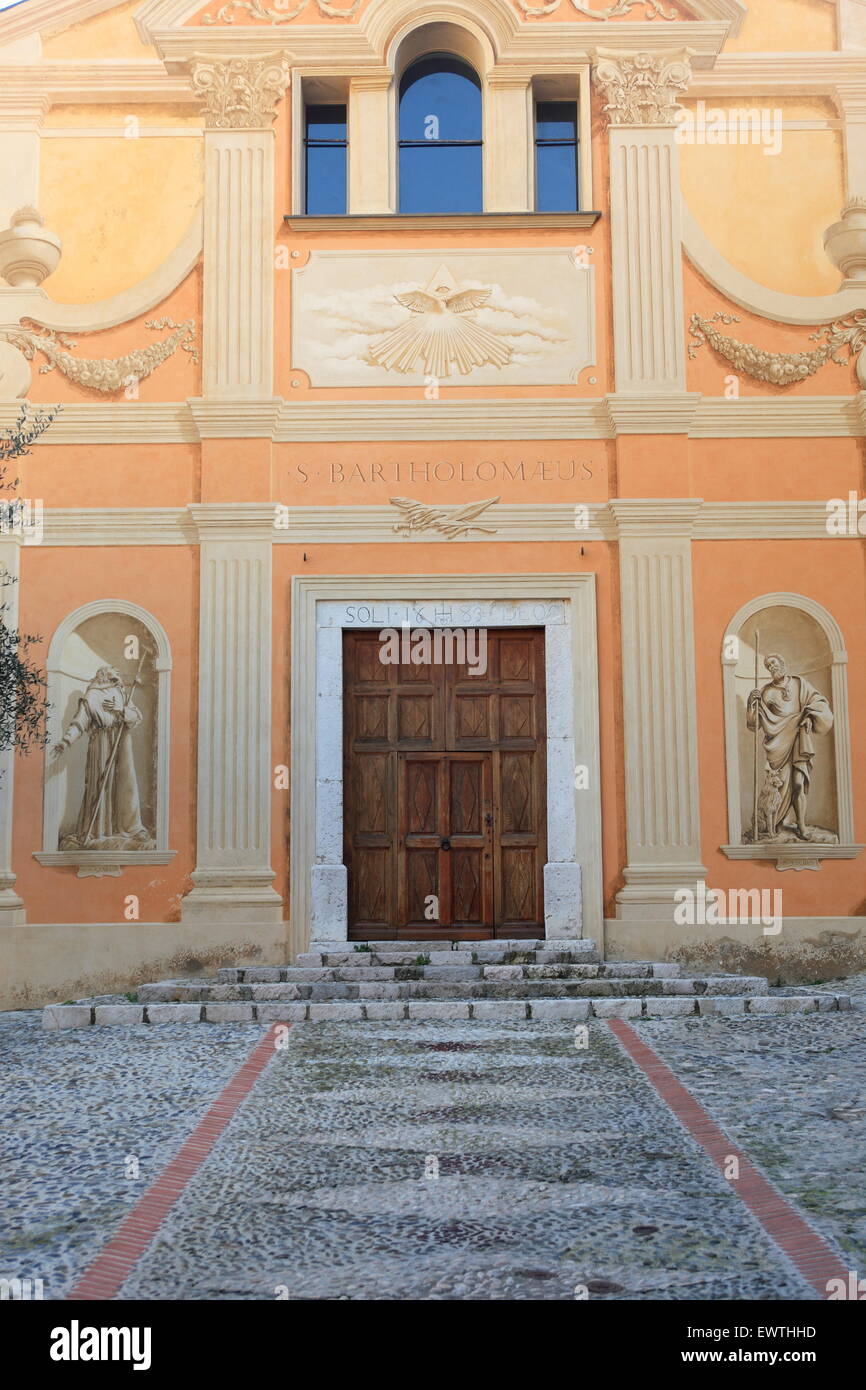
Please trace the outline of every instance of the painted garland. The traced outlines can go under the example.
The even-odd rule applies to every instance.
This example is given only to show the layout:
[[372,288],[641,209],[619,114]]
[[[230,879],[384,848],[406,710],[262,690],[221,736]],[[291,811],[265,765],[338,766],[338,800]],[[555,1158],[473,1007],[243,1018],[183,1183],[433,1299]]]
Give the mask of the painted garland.
[[[858,356],[856,368],[859,382],[866,388],[866,310],[859,310],[846,318],[824,326],[809,336],[812,341],[824,340],[819,347],[804,353],[773,353],[742,342],[719,331],[714,325],[720,322],[726,325],[742,321],[737,316],[717,311],[710,319],[696,313],[692,314],[689,327],[693,340],[688,349],[689,357],[693,359],[702,345],[706,344],[739,371],[756,380],[783,387],[809,378],[829,361],[843,366],[855,352]],[[842,355],[847,348],[848,356]]]
[[169,318],[145,321],[145,327],[156,330],[168,328],[174,330],[167,338],[114,359],[91,359],[75,357],[68,349],[76,347],[76,343],[64,335],[37,325],[32,329],[26,328],[5,332],[5,338],[30,361],[38,350],[49,360],[38,368],[44,374],[56,368],[68,379],[81,386],[106,394],[112,394],[147,377],[180,347],[198,362],[198,350],[195,340],[196,320],[189,319],[180,324]]

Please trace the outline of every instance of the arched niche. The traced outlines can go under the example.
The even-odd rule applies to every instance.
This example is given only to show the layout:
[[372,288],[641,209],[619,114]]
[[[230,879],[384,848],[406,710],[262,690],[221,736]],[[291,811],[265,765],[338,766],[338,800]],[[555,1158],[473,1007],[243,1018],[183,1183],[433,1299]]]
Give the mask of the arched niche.
[[[852,779],[847,682],[847,655],[841,630],[832,615],[814,600],[794,593],[772,593],[755,598],[738,610],[726,628],[722,649],[729,844],[721,847],[730,859],[775,860],[778,869],[818,869],[825,858],[854,858],[864,846],[854,843]],[[813,839],[803,839],[781,825],[772,826],[784,776],[769,769],[762,728],[756,733],[747,726],[749,691],[767,687],[774,676],[764,663],[774,655],[782,656],[789,676],[802,679],[796,689],[802,693],[809,687],[815,692],[814,708],[832,714],[832,728],[811,735],[812,749],[806,820]]]
[[[174,855],[168,848],[168,800],[171,654],[164,628],[152,614],[128,600],[106,599],[84,605],[67,616],[53,634],[47,656],[48,742],[46,750],[43,807],[43,850],[35,856],[40,863],[55,866],[77,866],[79,876],[119,875],[125,865],[166,864]],[[105,756],[90,752],[94,726],[83,701],[95,709],[104,688],[93,684],[101,670],[112,667],[120,679],[120,687],[105,686],[105,699],[128,703],[130,720],[128,738],[115,740],[112,729],[106,737],[109,767],[105,767]],[[110,809],[105,808],[110,793],[116,794]],[[64,740],[59,757],[52,750]],[[131,834],[131,822],[140,828]]]
[[474,70],[482,80],[494,65],[495,57],[492,44],[484,30],[477,22],[462,18],[458,24],[449,19],[431,22],[428,18],[418,15],[404,24],[390,44],[387,61],[398,82],[411,65],[429,54],[447,54],[461,60]]

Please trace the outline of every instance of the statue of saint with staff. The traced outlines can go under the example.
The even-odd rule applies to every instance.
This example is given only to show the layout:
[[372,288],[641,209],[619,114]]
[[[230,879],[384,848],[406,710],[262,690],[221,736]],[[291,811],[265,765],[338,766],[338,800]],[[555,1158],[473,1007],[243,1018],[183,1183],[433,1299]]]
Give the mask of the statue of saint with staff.
[[99,668],[79,699],[78,710],[52,752],[56,759],[74,742],[85,735],[88,739],[82,803],[74,830],[62,838],[61,850],[88,849],[139,850],[153,848],[154,842],[141,817],[139,790],[132,749],[132,730],[142,722],[142,714],[131,698],[138,675],[126,693],[116,668],[109,666]]
[[[790,674],[783,656],[773,653],[765,657],[764,666],[772,679],[761,688],[754,688],[749,695],[746,716],[747,728],[756,734],[755,811],[751,840],[833,842],[837,837],[831,832],[807,824],[806,811],[815,752],[814,736],[828,733],[833,727],[834,717],[827,698],[813,687],[804,677]],[[758,735],[761,735],[766,762],[764,786],[759,799],[757,792]]]

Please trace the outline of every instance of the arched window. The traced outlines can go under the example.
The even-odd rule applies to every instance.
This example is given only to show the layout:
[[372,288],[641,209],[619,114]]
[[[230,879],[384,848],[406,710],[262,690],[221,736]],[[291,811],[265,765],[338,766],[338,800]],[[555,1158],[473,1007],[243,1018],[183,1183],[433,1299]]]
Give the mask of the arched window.
[[482,102],[480,79],[468,64],[453,56],[441,54],[422,58],[409,66],[400,83],[399,120],[399,210],[403,213],[479,213],[483,211]]

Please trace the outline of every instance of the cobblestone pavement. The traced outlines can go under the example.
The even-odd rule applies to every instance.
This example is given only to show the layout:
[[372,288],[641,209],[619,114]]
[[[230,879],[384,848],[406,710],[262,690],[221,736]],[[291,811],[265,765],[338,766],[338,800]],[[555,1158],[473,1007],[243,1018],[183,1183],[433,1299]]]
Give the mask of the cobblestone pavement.
[[[574,1299],[576,1286],[587,1286],[590,1299],[779,1300],[816,1298],[667,1108],[603,1023],[590,1024],[588,1048],[577,1049],[572,1026],[444,1021],[411,1024],[299,1024],[290,1032],[122,1288],[123,1299]],[[64,1297],[263,1036],[260,1025],[213,1025],[45,1032],[36,1013],[0,1014],[0,1064],[7,1082],[2,1147],[3,1232],[0,1236],[0,1277],[43,1278],[46,1298]],[[866,1094],[866,976],[847,983],[859,1007],[844,1015],[644,1022],[638,1031],[721,1125],[835,1248],[850,1269],[866,1270],[866,1197],[863,1175]]]

